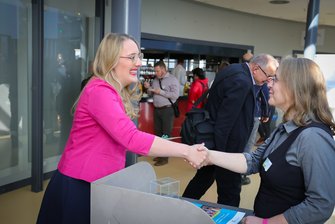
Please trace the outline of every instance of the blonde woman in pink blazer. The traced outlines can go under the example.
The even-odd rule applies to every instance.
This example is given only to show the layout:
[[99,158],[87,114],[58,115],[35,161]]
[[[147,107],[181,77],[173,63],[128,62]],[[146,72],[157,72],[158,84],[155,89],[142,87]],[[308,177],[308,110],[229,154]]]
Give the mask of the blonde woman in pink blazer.
[[132,102],[139,99],[136,89],[138,85],[130,85],[138,82],[137,74],[143,55],[137,42],[130,36],[123,34],[115,34],[109,33],[103,39],[98,49],[93,65],[94,75],[88,82],[81,93],[75,105],[74,117],[71,132],[56,171],[49,183],[44,196],[37,223],[55,223],[59,224],[68,223],[90,223],[90,183],[100,178],[118,171],[125,167],[126,150],[142,155],[172,157],[181,157],[188,161],[195,168],[200,168],[207,157],[207,151],[203,145],[190,146],[165,140],[159,137],[138,130],[131,119],[137,117],[137,110]]

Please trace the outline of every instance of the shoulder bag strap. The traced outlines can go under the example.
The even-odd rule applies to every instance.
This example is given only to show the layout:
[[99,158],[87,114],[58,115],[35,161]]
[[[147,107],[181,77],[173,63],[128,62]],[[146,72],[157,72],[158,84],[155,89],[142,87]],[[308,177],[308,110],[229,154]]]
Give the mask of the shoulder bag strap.
[[197,107],[200,103],[204,101],[205,98],[206,100],[209,90],[208,88],[195,102],[192,107],[193,108]]
[[[159,83],[160,89],[164,90],[162,87],[161,80],[162,79],[158,79]],[[172,106],[173,106],[173,103],[171,99],[169,97],[168,99]]]

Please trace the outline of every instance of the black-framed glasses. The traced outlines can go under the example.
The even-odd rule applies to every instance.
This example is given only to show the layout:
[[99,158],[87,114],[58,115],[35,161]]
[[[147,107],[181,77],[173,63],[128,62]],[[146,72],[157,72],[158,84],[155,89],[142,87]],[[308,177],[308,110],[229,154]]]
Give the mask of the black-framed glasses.
[[136,63],[138,59],[142,60],[144,56],[143,53],[137,53],[139,54],[134,54],[127,56],[120,56],[120,58],[125,58],[131,60],[133,64],[134,62],[134,64]]
[[279,81],[278,80],[276,73],[274,76],[269,76],[267,80],[267,83],[269,83],[273,84]]
[[263,73],[267,78],[271,77],[271,75],[269,75],[262,69],[260,65],[258,65],[258,67]]

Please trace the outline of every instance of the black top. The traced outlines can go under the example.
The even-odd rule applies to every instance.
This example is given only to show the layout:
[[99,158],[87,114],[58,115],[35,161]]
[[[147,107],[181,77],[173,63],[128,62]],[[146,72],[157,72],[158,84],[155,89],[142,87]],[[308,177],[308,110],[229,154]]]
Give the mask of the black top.
[[305,129],[311,127],[319,127],[330,133],[330,129],[324,125],[319,123],[312,123],[306,126],[297,128],[290,135],[279,147],[266,158],[262,160],[262,165],[260,171],[261,182],[259,190],[255,200],[254,209],[255,215],[262,218],[269,218],[282,213],[291,207],[301,203],[305,198],[305,187],[303,174],[301,168],[290,164],[286,160],[286,154],[290,146],[299,134]]

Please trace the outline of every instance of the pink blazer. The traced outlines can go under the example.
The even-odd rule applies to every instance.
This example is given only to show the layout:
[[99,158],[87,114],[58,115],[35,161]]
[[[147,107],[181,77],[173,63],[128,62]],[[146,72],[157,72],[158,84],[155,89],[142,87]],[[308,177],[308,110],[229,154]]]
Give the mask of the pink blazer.
[[63,174],[74,178],[92,182],[100,178],[113,173],[125,167],[126,150],[139,154],[144,155],[148,154],[154,139],[154,135],[139,131],[131,119],[127,116],[120,96],[114,88],[103,80],[96,78],[92,78],[83,90],[79,99],[74,116],[71,132],[60,161],[58,165],[58,170]]

